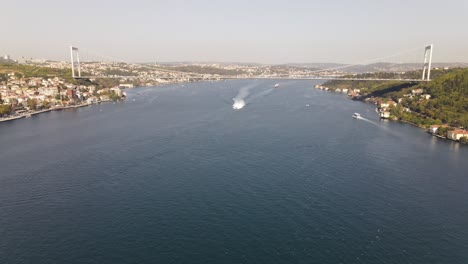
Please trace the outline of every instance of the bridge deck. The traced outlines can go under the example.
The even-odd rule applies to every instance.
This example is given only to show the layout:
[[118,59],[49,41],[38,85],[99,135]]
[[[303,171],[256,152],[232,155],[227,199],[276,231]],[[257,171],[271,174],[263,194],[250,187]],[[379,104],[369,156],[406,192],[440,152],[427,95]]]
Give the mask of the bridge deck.
[[[379,79],[373,78],[356,78],[334,77],[313,76],[307,77],[264,77],[260,76],[254,77],[246,77],[224,76],[215,76],[211,77],[195,76],[186,76],[185,78],[195,79],[218,80],[224,80],[247,79],[258,79],[281,80],[329,80],[352,81],[387,81],[410,82],[427,82],[431,80],[413,79],[402,79],[380,78]],[[125,78],[129,78],[131,79],[138,78],[138,76],[86,76],[76,77],[75,75],[74,79],[89,79],[112,78],[118,79]],[[178,79],[181,77],[160,77],[158,78],[167,80],[171,79]]]

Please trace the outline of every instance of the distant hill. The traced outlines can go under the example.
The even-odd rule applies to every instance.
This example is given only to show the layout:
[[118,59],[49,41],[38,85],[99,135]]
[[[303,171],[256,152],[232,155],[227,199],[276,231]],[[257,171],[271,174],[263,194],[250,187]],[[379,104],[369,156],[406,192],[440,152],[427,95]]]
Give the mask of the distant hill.
[[[356,65],[333,63],[302,63],[286,64],[288,65],[308,68],[329,69],[337,68],[341,71],[351,73],[358,73],[381,72],[402,72],[418,70],[422,69],[422,63],[388,63],[385,62],[381,63],[376,63],[365,65]],[[443,68],[468,67],[468,63],[433,63],[432,66],[434,68]]]
[[0,73],[4,74],[7,73],[14,72],[21,75],[23,77],[29,78],[30,77],[42,77],[46,78],[55,77],[60,77],[72,81],[71,74],[71,70],[67,69],[59,69],[44,67],[37,66],[25,65],[14,63],[0,63]]
[[349,64],[331,63],[289,63],[283,65],[289,66],[306,68],[310,68],[327,69],[339,67],[342,67],[347,65]]
[[6,60],[2,57],[0,57],[0,64],[15,64],[15,61],[10,59]]
[[252,62],[226,62],[206,61],[202,62],[192,61],[181,61],[179,62],[144,62],[138,63],[136,64],[149,65],[155,65],[174,66],[195,65],[212,65],[214,64],[226,66],[229,65],[234,65],[253,66],[257,66],[261,67],[262,66],[266,66],[267,64],[256,63]]
[[[186,61],[182,62],[158,62],[157,65],[173,66],[192,65],[196,64],[200,65],[204,64],[207,65],[211,64],[226,65],[235,65],[254,66],[263,67],[267,66],[280,67],[285,67],[302,68],[318,70],[338,68],[338,70],[345,72],[352,73],[384,72],[403,72],[423,69],[422,68],[422,63],[393,63],[385,62],[362,65],[355,65],[339,63],[298,63],[268,64],[257,63],[241,62],[195,62]],[[456,62],[452,63],[432,63],[433,68],[443,68],[468,67],[468,63],[459,63]],[[156,64],[154,63],[139,63],[142,64]]]

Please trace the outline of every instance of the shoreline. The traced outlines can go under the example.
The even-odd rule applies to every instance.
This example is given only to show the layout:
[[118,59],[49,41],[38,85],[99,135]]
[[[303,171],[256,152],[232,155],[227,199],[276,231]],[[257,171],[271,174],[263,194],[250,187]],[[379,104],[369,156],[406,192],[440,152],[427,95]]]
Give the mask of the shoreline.
[[[105,100],[107,101],[102,101],[95,103],[88,103],[77,105],[68,106],[49,109],[42,110],[17,116],[2,118],[0,118],[0,123],[4,122],[13,121],[19,119],[30,117],[39,114],[53,111],[57,111],[69,109],[79,108],[88,106],[107,102],[111,102],[113,100]],[[461,142],[457,140],[453,140],[448,138],[433,134],[428,132],[426,127],[421,126],[411,122],[403,120],[395,120],[388,118],[386,119],[395,122],[397,122],[409,124],[417,128],[419,128],[430,134],[434,137],[447,140],[465,145],[468,145],[468,143]],[[347,99],[358,101],[362,103],[372,103],[371,101],[367,101],[348,96],[347,95]],[[146,86],[137,86],[130,89],[135,89],[144,87]],[[190,82],[183,82],[179,83],[174,84],[182,84]],[[125,96],[121,101],[126,99]],[[323,91],[329,91],[328,89]],[[220,80],[215,80],[218,81]]]
[[[379,119],[389,120],[389,121],[402,123],[409,124],[415,127],[423,130],[431,135],[431,136],[446,140],[453,142],[458,143],[465,145],[468,145],[468,143],[465,143],[458,140],[454,140],[449,138],[434,134],[430,133],[426,127],[413,123],[409,121],[401,120],[396,120],[389,118],[381,118]],[[356,101],[358,101],[362,103],[371,103],[373,102],[361,100],[355,99],[351,97],[349,97],[347,98]]]
[[2,118],[0,118],[0,123],[3,122],[7,122],[25,118],[29,118],[35,115],[55,111],[59,111],[63,110],[79,108],[88,106],[103,103],[110,102],[113,100],[108,100],[106,101],[102,101],[95,103],[87,103],[76,105],[67,106],[51,108],[27,113],[18,115],[17,116],[13,116]]
[[[457,143],[465,145],[468,145],[468,143],[462,142],[458,140],[454,140],[447,137],[444,137],[439,135],[433,134],[428,131],[427,127],[408,121],[399,119],[385,118],[380,117],[380,119],[389,120],[389,121],[402,123],[409,124],[417,128],[419,128],[430,134],[431,136],[446,140]],[[373,104],[376,103],[372,100],[367,100],[353,96],[349,96],[348,94],[347,99],[351,100],[356,101],[367,104]],[[334,92],[334,90],[327,90],[323,88],[325,87],[320,88],[320,85],[317,85],[314,87],[324,91],[330,92]]]

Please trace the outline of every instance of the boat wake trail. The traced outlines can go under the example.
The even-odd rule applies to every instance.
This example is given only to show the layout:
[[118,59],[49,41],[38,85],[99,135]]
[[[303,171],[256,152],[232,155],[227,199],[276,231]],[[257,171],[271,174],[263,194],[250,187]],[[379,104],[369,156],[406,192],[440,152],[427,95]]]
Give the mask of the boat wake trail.
[[402,134],[390,129],[391,128],[387,127],[386,126],[376,122],[368,119],[361,116],[361,117],[356,118],[359,120],[362,120],[371,124],[379,128],[380,129],[385,131],[385,132],[390,134],[396,137],[400,137],[404,136]]
[[250,95],[250,91],[253,87],[249,86],[241,88],[238,94],[235,98],[233,98],[234,103],[233,105],[233,109],[237,109],[235,110],[241,109],[246,105],[259,98],[263,98],[266,97],[272,93],[275,89],[273,88],[268,89],[264,91],[262,91],[252,95]]
[[248,103],[249,102],[258,98],[266,97],[267,96],[273,92],[274,90],[274,88],[270,88],[270,89],[263,91],[253,95],[248,98],[247,99]]
[[241,109],[246,105],[245,98],[249,96],[250,92],[251,89],[258,85],[259,84],[254,84],[246,86],[245,86],[241,88],[236,96],[236,97],[233,98],[234,104],[232,105],[233,109],[237,110]]
[[357,119],[365,121],[377,126],[381,126],[379,124],[373,121],[368,119],[361,116],[357,118]]

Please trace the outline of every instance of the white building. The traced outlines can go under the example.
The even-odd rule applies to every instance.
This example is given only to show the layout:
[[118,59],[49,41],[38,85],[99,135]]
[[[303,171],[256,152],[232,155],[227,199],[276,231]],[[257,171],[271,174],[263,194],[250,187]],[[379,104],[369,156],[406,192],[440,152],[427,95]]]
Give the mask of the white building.
[[116,87],[112,88],[110,90],[115,92],[116,95],[121,96],[122,96],[122,92],[120,88]]
[[122,88],[132,88],[135,86],[132,84],[119,84],[119,87]]
[[423,93],[423,89],[419,88],[420,89],[416,89],[412,90],[412,94],[415,95],[422,94]]
[[390,116],[390,112],[386,111],[380,113],[380,117],[383,118],[388,119]]
[[456,140],[460,140],[461,137],[468,137],[468,131],[466,130],[452,130],[447,132],[447,136],[449,139]]
[[433,134],[435,134],[437,131],[439,127],[444,127],[440,125],[431,125],[429,128],[429,132]]

